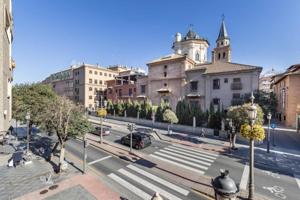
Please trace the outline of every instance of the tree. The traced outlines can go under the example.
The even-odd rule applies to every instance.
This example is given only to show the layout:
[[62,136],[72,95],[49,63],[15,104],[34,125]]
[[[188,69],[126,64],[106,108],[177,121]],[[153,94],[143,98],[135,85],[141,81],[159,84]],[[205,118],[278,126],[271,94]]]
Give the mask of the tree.
[[161,101],[161,103],[157,108],[155,114],[156,121],[160,122],[164,122],[163,115],[163,113],[166,111],[164,110],[170,109],[171,111],[171,108],[168,103],[166,103],[163,101]]
[[30,114],[29,130],[31,130],[32,124],[39,125],[42,123],[42,118],[47,109],[46,105],[53,101],[57,95],[56,94],[49,85],[42,84],[38,83],[34,83],[32,84],[18,84],[13,87],[12,92],[12,110],[13,118],[19,121],[24,121],[26,113],[29,112]]
[[[163,114],[163,120],[171,124],[171,125],[174,124],[178,123],[178,119],[176,115],[172,110],[168,109],[166,109]],[[168,134],[170,131],[170,125],[168,125]]]
[[114,107],[112,101],[109,99],[107,102],[107,112],[112,115],[113,113]]
[[45,106],[47,111],[44,114],[42,118],[42,124],[45,129],[49,131],[54,130],[57,136],[58,140],[57,144],[54,147],[52,151],[53,153],[59,144],[60,148],[59,171],[60,173],[63,167],[65,152],[65,145],[66,141],[70,138],[80,137],[85,135],[86,133],[91,131],[92,127],[90,123],[87,119],[84,114],[84,108],[80,106],[77,106],[71,101],[65,97],[57,96],[54,100]]
[[[240,130],[241,126],[244,124],[248,123],[249,119],[248,118],[248,111],[251,104],[247,103],[248,104],[245,104],[237,106],[233,106],[229,107],[227,114],[228,118],[232,119],[233,124],[236,128],[236,130]],[[263,114],[264,116],[262,109],[259,105],[256,104],[257,110],[257,120],[256,120],[258,124],[263,124]]]

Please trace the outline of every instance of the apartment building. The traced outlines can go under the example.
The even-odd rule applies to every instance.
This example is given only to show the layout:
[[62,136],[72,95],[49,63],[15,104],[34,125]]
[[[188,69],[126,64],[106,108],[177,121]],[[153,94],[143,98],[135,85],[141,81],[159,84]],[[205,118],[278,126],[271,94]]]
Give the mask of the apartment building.
[[58,95],[65,96],[72,100],[74,100],[74,89],[73,84],[74,86],[73,74],[73,70],[75,67],[76,66],[71,66],[70,69],[65,70],[52,74],[47,78],[43,81],[43,83],[48,84],[50,84],[53,89]]
[[300,98],[299,100],[300,94],[300,64],[296,64],[291,66],[283,73],[273,76],[273,80],[272,88],[276,96],[278,102],[277,107],[276,119],[280,122],[286,126],[292,127],[300,129]]
[[15,67],[15,63],[12,58],[12,52],[13,30],[12,4],[12,0],[0,0],[0,30],[0,89],[0,135],[4,134],[8,130],[12,116],[12,91],[13,71]]
[[138,96],[145,96],[151,100],[153,104],[159,105],[162,100],[169,103],[174,111],[178,101],[182,99],[186,99],[192,103],[196,103],[200,105],[203,110],[207,110],[212,102],[216,106],[222,107],[225,109],[229,106],[236,103],[242,96],[251,92],[259,88],[259,76],[262,70],[261,67],[231,62],[231,52],[230,39],[226,29],[225,23],[223,19],[218,37],[216,41],[216,46],[212,52],[212,59],[210,63],[207,58],[207,51],[209,47],[209,43],[207,39],[198,35],[191,28],[183,38],[179,32],[175,36],[175,40],[172,45],[173,53],[169,55],[154,60],[148,63],[148,78],[141,78],[137,80],[138,92]]
[[73,70],[74,82],[74,101],[84,105],[84,107],[94,112],[99,106],[100,108],[101,98],[103,101],[106,97],[107,81],[114,79],[120,72],[125,70],[124,67],[120,67],[116,66],[105,68],[97,65],[83,64]]
[[136,83],[137,79],[138,78],[145,75],[145,72],[137,68],[135,69],[130,69],[119,73],[119,75],[115,76],[114,80],[111,80],[107,81],[107,99],[109,99],[113,101],[111,102],[115,102],[118,100],[128,101],[129,99],[133,101],[137,99]]

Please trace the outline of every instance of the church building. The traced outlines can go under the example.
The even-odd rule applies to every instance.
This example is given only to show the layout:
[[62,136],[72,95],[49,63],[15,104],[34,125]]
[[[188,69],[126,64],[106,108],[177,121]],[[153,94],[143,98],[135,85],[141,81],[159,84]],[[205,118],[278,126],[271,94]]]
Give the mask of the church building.
[[[229,106],[237,104],[243,96],[248,94],[258,89],[259,85],[259,76],[262,70],[261,67],[231,62],[231,52],[230,39],[226,29],[225,23],[223,18],[216,42],[215,47],[212,52],[211,61],[208,61],[208,56],[209,41],[203,37],[200,36],[190,28],[184,38],[180,33],[176,33],[172,48],[174,52],[171,54],[154,60],[148,63],[148,76],[137,80],[137,91],[138,95],[151,100],[152,104],[159,105],[162,100],[168,102],[175,111],[178,100],[187,99],[191,104],[197,104],[201,105],[202,110],[208,110],[211,103],[216,106],[222,107],[225,109]],[[143,88],[143,95],[141,92]]]

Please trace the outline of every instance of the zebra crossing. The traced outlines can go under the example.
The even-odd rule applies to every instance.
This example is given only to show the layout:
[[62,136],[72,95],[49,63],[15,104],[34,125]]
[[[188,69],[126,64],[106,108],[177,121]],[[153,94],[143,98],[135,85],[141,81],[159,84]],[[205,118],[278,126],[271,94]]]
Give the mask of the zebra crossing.
[[175,200],[179,200],[186,199],[186,197],[189,193],[189,191],[179,186],[153,174],[133,165],[127,165],[127,166],[109,174],[108,177],[133,193],[140,198],[146,200],[150,200],[155,192],[157,192],[165,199]]
[[152,153],[154,154],[150,154],[150,156],[161,161],[169,163],[177,166],[200,174],[204,174],[206,170],[208,170],[212,163],[217,159],[218,155],[219,154],[215,154],[200,150],[196,150],[191,148],[186,147],[177,145],[171,145]]

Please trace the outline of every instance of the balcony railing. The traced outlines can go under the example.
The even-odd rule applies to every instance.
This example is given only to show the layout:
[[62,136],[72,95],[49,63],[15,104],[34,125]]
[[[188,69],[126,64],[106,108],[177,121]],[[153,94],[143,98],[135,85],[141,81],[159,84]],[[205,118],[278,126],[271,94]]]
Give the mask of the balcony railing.
[[231,89],[234,90],[242,90],[242,83],[239,82],[235,82],[231,84]]

